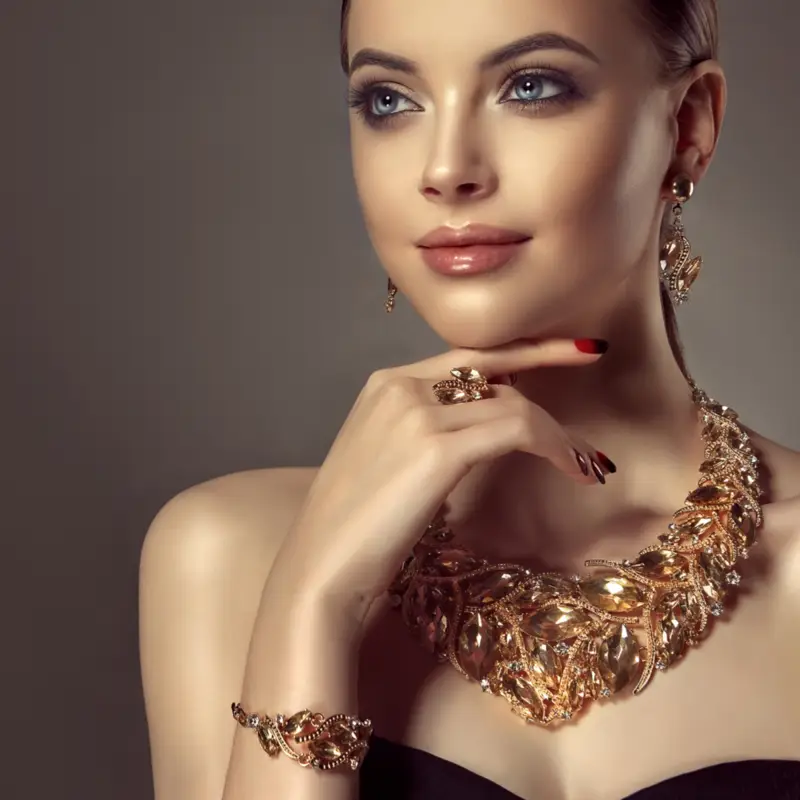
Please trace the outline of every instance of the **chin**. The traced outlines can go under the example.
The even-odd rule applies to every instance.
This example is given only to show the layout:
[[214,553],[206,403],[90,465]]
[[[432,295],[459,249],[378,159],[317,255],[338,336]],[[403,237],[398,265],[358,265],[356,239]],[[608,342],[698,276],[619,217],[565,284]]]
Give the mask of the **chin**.
[[530,324],[524,324],[519,320],[500,319],[496,314],[488,319],[464,318],[455,320],[433,319],[425,319],[428,324],[440,338],[453,348],[461,348],[480,349],[498,347],[520,339],[534,338],[537,334]]

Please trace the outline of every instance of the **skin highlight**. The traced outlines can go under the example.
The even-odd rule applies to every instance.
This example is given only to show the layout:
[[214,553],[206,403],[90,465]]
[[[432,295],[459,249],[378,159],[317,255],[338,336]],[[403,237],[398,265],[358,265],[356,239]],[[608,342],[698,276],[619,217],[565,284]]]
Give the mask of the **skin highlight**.
[[[489,348],[516,340],[590,336],[610,341],[610,353],[590,370],[539,371],[520,375],[517,389],[626,465],[628,474],[649,476],[627,485],[625,498],[611,490],[603,500],[589,499],[588,516],[547,514],[540,499],[562,491],[577,509],[588,505],[581,492],[560,486],[541,464],[511,456],[476,471],[451,501],[456,509],[462,496],[478,532],[492,521],[515,539],[529,541],[533,512],[521,510],[517,492],[524,486],[536,511],[537,528],[549,532],[534,544],[543,556],[575,562],[604,537],[597,534],[619,501],[651,503],[666,515],[702,460],[695,411],[688,394],[677,334],[668,308],[666,322],[657,266],[664,214],[669,211],[671,179],[683,172],[699,184],[713,156],[724,110],[725,84],[720,66],[712,59],[678,69],[667,65],[653,37],[643,36],[642,5],[623,0],[601,4],[580,0],[552,3],[506,0],[501,4],[414,0],[401,7],[389,0],[353,0],[344,14],[348,59],[352,157],[357,188],[372,245],[395,284],[427,323],[449,346]],[[432,227],[490,223],[531,236],[521,255],[501,270],[464,279],[440,276],[426,267],[414,243]],[[466,500],[477,492],[484,500]],[[691,212],[684,216],[691,232]]]
[[[742,567],[744,590],[732,624],[721,624],[701,649],[636,699],[613,699],[575,724],[558,729],[526,725],[418,646],[385,591],[442,501],[458,542],[495,563],[516,562],[538,571],[584,572],[584,559],[627,557],[654,541],[696,479],[703,453],[672,314],[657,281],[659,240],[674,174],[686,173],[699,185],[714,153],[725,106],[725,82],[716,55],[714,0],[354,0],[343,7],[343,61],[348,74],[354,173],[370,237],[388,273],[431,328],[456,350],[370,374],[320,468],[250,470],[191,487],[166,504],[147,532],[140,572],[141,659],[157,800],[263,800],[357,800],[362,773],[317,774],[284,758],[266,759],[254,736],[230,719],[230,701],[266,713],[311,709],[369,715],[378,737],[444,758],[528,800],[616,800],[695,768],[750,758],[800,759],[796,637],[782,635],[798,626],[800,455],[749,431],[769,476],[759,546]],[[429,266],[418,244],[432,229],[468,223],[499,226],[524,234],[511,260],[498,270],[465,276],[444,275]],[[442,407],[430,390],[455,365],[471,364],[492,377],[518,373],[516,385],[496,385],[487,401]],[[396,787],[377,761],[378,780],[377,797]],[[694,229],[690,203],[683,218],[690,240]]]

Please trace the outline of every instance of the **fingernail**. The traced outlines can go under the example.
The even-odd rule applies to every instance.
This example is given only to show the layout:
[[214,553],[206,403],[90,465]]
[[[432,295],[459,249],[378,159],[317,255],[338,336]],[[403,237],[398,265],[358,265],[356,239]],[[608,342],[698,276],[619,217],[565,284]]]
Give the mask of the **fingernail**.
[[586,460],[578,451],[574,451],[575,453],[576,460],[584,476],[589,476],[589,468]]
[[613,461],[610,460],[605,454],[600,451],[596,451],[596,454],[601,464],[608,472],[613,473],[617,472],[617,468]]
[[590,456],[590,461],[592,469],[598,481],[602,484],[606,484],[605,476],[600,466]]
[[574,343],[577,349],[581,352],[591,354],[604,354],[608,349],[608,341],[601,339],[575,339]]

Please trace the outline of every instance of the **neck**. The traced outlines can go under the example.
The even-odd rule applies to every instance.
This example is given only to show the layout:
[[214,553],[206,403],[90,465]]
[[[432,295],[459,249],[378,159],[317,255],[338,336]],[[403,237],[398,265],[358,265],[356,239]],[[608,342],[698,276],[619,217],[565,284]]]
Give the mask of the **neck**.
[[541,458],[515,453],[473,470],[451,496],[449,519],[462,539],[484,557],[502,560],[527,560],[535,568],[579,571],[584,559],[595,557],[629,557],[646,545],[653,544],[696,483],[704,452],[698,416],[688,383],[672,353],[656,293],[657,309],[634,303],[628,313],[616,315],[607,325],[597,325],[587,334],[607,339],[610,351],[591,367],[544,369],[520,375],[516,388],[532,401],[546,409],[555,419],[614,460],[618,472],[608,477],[606,485],[587,486],[576,483]]

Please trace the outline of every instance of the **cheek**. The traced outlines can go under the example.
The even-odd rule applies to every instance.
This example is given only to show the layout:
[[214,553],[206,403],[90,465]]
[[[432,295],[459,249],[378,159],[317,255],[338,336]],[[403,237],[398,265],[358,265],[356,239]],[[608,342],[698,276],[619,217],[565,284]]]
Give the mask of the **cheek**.
[[664,132],[660,131],[656,110],[633,102],[613,98],[605,103],[542,125],[536,133],[536,152],[524,148],[523,142],[509,143],[504,152],[526,153],[526,169],[512,163],[505,163],[506,184],[514,183],[514,195],[527,196],[531,216],[540,245],[579,262],[586,257],[609,266],[629,263],[643,251],[659,204],[659,191],[669,160],[669,143]]
[[409,216],[409,208],[417,198],[420,168],[417,138],[399,131],[379,132],[364,130],[362,124],[354,121],[354,128],[351,133],[351,150],[354,179],[367,230],[376,248],[386,244],[397,238]]

